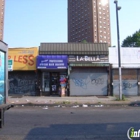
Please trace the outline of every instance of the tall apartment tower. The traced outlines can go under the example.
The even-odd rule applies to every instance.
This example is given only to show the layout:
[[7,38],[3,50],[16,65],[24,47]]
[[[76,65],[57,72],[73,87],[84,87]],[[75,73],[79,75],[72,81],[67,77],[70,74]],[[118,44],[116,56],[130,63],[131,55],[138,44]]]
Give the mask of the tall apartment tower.
[[110,11],[109,0],[68,0],[68,42],[80,42],[84,40],[88,41],[86,42],[99,43],[108,43],[108,45],[111,45],[110,23]]
[[4,30],[3,32],[4,28],[4,14],[5,4],[5,0],[0,0],[0,40],[4,41],[3,40],[3,34]]

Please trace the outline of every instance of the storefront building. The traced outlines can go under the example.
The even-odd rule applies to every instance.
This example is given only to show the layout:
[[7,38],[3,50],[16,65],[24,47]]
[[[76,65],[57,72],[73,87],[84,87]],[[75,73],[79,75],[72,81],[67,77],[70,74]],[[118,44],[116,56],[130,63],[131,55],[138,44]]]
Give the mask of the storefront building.
[[[136,96],[140,95],[140,49],[138,48],[121,48],[121,61],[122,75],[122,94],[127,95],[131,95]],[[109,48],[109,61],[112,66],[112,82],[112,93],[115,95],[119,95],[119,81],[118,64],[118,52],[117,48]]]
[[36,58],[38,54],[38,48],[36,47],[32,47],[30,48],[9,48],[8,51],[8,62],[9,78],[9,95],[37,95],[38,93],[36,86],[37,77],[36,66]]
[[102,55],[98,54],[100,55],[84,56],[69,56],[70,77],[70,89],[71,95],[75,95],[76,96],[80,95],[84,96],[89,95],[108,95],[108,83],[109,85],[108,76],[109,76],[108,69],[109,68],[108,57],[107,55]]
[[[51,95],[55,94],[59,95],[61,86],[60,85],[60,80],[63,76],[67,79],[65,92],[66,96],[78,96],[103,95],[110,95],[110,65],[108,62],[108,45],[105,43],[97,44],[89,43],[83,44],[85,43],[41,43],[40,47],[39,48],[39,55],[37,58],[37,63],[38,77],[39,77],[38,81],[40,81],[40,85],[42,90],[42,94],[47,95]],[[55,87],[54,89],[52,88]]]
[[41,90],[44,96],[45,95],[60,95],[61,90],[59,89],[61,88],[60,85],[60,79],[63,77],[67,78],[68,59],[67,55],[39,55],[37,58],[37,68],[40,73],[41,73],[40,77],[42,77],[38,80],[40,80],[42,84],[41,85]]

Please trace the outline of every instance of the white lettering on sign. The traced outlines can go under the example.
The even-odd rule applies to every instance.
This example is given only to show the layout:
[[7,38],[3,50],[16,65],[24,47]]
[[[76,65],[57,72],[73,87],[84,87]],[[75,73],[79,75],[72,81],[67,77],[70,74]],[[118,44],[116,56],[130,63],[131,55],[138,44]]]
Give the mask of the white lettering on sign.
[[96,56],[92,57],[88,56],[77,56],[76,59],[78,61],[100,61],[100,60],[99,56],[94,57]]
[[49,66],[54,66],[54,63],[49,63]]
[[49,60],[49,62],[54,62],[52,63],[59,62],[63,62],[63,60]]
[[41,63],[40,66],[48,66],[48,64],[46,63]]
[[55,66],[64,66],[64,63],[56,63]]

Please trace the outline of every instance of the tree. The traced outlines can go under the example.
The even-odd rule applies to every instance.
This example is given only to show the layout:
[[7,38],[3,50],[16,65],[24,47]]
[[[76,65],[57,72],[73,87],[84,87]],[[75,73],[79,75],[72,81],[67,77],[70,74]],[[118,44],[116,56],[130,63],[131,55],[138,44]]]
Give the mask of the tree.
[[80,41],[83,43],[88,43],[87,40],[83,39],[85,40]]
[[122,47],[140,47],[140,30],[137,31],[131,36],[126,37],[126,39],[124,39],[122,43]]

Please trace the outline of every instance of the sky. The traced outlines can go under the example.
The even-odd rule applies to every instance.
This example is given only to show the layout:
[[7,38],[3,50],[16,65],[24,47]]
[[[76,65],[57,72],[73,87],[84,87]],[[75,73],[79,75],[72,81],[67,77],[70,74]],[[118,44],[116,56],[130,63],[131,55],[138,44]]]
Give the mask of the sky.
[[[4,31],[4,36],[3,41],[8,44],[9,47],[32,47],[39,46],[41,42],[52,43],[59,43],[59,42],[63,43],[67,42],[68,35],[67,24],[68,26],[67,15],[67,0],[5,0],[5,8]],[[118,6],[122,6],[120,11],[118,11],[119,17],[119,22],[120,40],[120,44],[122,44],[122,42],[127,36],[131,35],[140,29],[140,10],[139,6],[140,4],[140,0],[118,0]],[[117,46],[117,37],[116,14],[116,6],[115,8],[114,0],[110,0],[110,11],[111,39],[111,45],[113,46]]]

